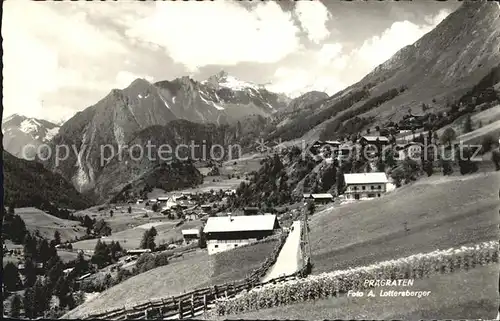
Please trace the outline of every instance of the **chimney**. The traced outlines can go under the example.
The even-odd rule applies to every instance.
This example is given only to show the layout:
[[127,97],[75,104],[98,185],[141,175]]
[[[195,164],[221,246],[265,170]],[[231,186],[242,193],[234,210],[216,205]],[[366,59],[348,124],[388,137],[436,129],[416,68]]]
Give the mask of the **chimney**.
[[231,217],[231,213],[228,213],[228,217],[230,222],[234,221],[233,220],[232,215]]

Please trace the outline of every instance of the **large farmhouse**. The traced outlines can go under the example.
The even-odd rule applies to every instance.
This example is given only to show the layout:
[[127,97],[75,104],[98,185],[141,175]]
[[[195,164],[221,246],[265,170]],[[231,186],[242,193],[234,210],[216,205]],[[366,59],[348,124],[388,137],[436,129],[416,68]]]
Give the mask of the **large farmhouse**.
[[372,173],[366,173],[344,174],[344,178],[346,187],[344,194],[346,199],[351,200],[368,199],[378,197],[382,194],[386,192],[386,186],[388,182],[388,178],[384,172],[376,172]]
[[211,217],[208,219],[203,232],[206,237],[208,254],[210,255],[232,249],[264,238],[273,235],[280,227],[276,215],[264,214],[266,215],[237,216]]

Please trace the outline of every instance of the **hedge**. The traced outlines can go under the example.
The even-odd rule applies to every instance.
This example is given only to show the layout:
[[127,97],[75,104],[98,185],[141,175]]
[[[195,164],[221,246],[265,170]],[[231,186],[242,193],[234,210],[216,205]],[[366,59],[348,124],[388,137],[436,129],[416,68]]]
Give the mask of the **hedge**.
[[499,252],[498,241],[490,241],[471,246],[463,246],[459,248],[452,248],[445,250],[438,250],[428,253],[422,253],[399,259],[381,262],[373,265],[342,270],[314,275],[301,279],[300,278],[276,284],[267,284],[263,286],[254,288],[231,299],[220,299],[216,301],[216,308],[212,310],[215,315],[221,315],[234,314],[291,304],[293,303],[326,298],[345,293],[349,290],[362,290],[370,287],[363,284],[366,279],[390,280],[401,279],[415,279],[427,277],[434,274],[449,273],[460,270],[467,270],[482,265],[498,262]]

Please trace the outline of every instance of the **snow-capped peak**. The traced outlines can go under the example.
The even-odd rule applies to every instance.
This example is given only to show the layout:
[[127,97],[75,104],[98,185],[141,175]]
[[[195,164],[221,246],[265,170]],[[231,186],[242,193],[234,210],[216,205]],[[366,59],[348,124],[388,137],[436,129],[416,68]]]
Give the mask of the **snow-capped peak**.
[[240,80],[224,71],[221,71],[215,75],[210,77],[207,81],[202,82],[203,84],[207,83],[216,84],[221,87],[230,88],[228,89],[239,91],[247,89],[252,89],[256,90],[263,89],[265,86],[255,84],[250,82],[247,82]]

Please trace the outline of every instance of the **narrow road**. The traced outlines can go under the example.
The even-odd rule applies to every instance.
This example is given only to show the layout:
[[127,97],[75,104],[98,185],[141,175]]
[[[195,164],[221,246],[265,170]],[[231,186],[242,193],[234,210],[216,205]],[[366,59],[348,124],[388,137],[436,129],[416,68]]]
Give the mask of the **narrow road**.
[[289,234],[278,256],[276,263],[271,267],[266,275],[262,280],[262,282],[266,282],[278,277],[291,275],[298,271],[302,266],[302,256],[300,243],[301,241],[300,234],[301,236],[301,221],[295,221],[292,225],[292,229]]

